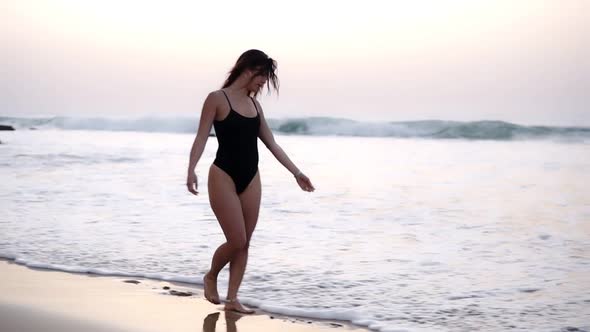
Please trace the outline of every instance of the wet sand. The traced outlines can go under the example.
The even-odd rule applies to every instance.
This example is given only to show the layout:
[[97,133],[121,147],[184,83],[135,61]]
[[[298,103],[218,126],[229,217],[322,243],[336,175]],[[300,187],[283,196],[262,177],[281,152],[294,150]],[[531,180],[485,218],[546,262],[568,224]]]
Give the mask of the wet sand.
[[222,305],[213,305],[202,298],[202,290],[191,285],[138,278],[110,277],[54,271],[26,267],[10,261],[0,260],[0,331],[12,332],[37,331],[89,331],[93,332],[112,331],[163,331],[244,332],[267,331],[306,332],[368,331],[355,328],[341,322],[331,322],[278,316],[258,311],[253,315],[244,315],[224,311]]

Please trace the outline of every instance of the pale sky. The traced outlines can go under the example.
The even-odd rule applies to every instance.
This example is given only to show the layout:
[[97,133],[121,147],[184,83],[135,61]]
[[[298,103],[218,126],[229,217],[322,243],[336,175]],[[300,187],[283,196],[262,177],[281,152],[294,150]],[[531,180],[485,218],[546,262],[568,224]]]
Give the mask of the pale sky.
[[281,89],[280,95],[262,96],[261,101],[268,118],[326,116],[369,121],[398,121],[432,119],[467,121],[482,120],[502,120],[522,124],[577,125],[590,126],[590,0],[504,0],[320,1],[240,1],[136,0],[0,0],[0,115],[76,115],[80,116],[199,115],[204,97],[211,91],[219,88],[238,56],[247,49],[258,48],[277,60]]

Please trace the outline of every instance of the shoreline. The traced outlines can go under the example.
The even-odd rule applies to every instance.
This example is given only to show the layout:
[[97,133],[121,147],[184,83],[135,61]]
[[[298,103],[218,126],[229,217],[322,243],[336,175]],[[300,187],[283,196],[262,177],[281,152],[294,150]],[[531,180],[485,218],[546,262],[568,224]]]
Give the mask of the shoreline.
[[216,326],[223,331],[223,325],[230,331],[252,332],[259,331],[315,332],[340,331],[367,332],[367,330],[342,321],[313,319],[269,313],[257,308],[254,315],[246,315],[223,311],[223,305],[211,304],[203,298],[203,290],[197,285],[173,281],[163,281],[140,277],[108,276],[87,273],[69,272],[26,266],[6,258],[0,258],[0,330],[55,331],[76,331],[80,330],[97,331],[194,331],[198,326],[202,326],[204,332],[214,332]]

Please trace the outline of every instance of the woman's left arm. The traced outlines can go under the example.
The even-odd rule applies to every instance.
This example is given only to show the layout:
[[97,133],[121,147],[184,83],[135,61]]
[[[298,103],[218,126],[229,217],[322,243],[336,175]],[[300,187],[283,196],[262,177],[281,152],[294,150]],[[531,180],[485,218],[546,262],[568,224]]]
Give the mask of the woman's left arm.
[[284,150],[277,144],[265,118],[261,105],[256,99],[254,99],[258,107],[261,122],[260,123],[259,137],[279,162],[293,174],[302,190],[310,192],[316,190],[315,189],[308,177],[300,171],[296,165],[292,162]]

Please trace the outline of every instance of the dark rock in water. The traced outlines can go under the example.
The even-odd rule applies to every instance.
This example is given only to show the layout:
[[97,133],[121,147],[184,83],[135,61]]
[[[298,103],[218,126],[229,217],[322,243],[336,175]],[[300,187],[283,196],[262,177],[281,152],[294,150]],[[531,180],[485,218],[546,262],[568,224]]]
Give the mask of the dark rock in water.
[[28,128],[31,130],[37,130],[37,128],[33,127]]
[[141,282],[137,280],[126,280],[122,282],[129,283],[138,284]]
[[170,290],[169,292],[171,295],[180,296],[189,296],[194,295],[190,292],[183,292],[174,290]]
[[329,324],[333,327],[343,327],[343,325],[335,323],[331,323]]
[[14,127],[7,125],[0,125],[0,130],[14,131],[15,130]]
[[447,299],[452,300],[458,300],[472,298],[477,298],[481,296],[473,295],[467,295],[461,296],[461,295],[459,296],[452,296]]
[[163,288],[164,290],[168,290],[171,288],[168,286],[164,286]]
[[522,288],[518,290],[521,292],[527,293],[531,293],[541,290],[538,288]]

